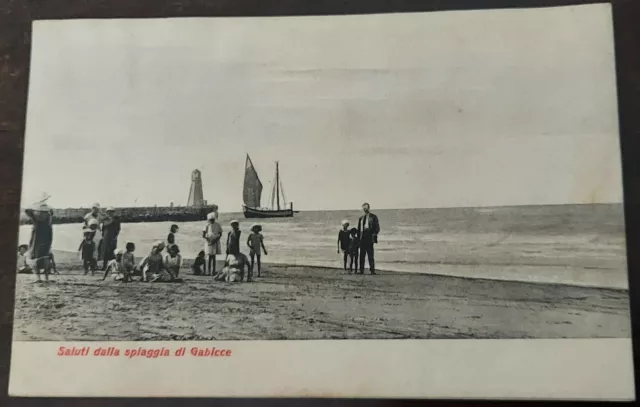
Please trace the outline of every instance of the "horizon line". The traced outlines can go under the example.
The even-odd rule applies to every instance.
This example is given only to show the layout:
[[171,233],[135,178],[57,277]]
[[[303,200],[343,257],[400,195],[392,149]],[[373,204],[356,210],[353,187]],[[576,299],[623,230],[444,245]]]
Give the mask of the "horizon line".
[[[495,205],[459,206],[444,206],[422,207],[384,207],[376,208],[372,207],[372,211],[379,210],[405,210],[428,209],[475,209],[484,208],[488,209],[497,208],[524,207],[538,207],[561,206],[565,206],[569,205],[574,206],[605,205],[625,205],[622,200],[617,202],[578,203],[559,203],[537,204],[517,204]],[[303,212],[338,211],[360,210],[360,207],[354,207],[350,208],[312,209],[296,209],[296,211]],[[140,205],[138,206],[113,206],[116,210],[122,208],[172,208],[171,206],[153,205]],[[84,209],[91,210],[91,206],[78,206],[70,207],[55,207],[51,209],[67,210],[68,209]],[[234,211],[219,211],[220,214],[242,213],[242,210]],[[174,205],[173,208],[190,208],[193,206],[181,205]],[[214,203],[212,203],[202,207],[215,206],[220,206]],[[19,210],[23,211],[27,208],[21,206]]]

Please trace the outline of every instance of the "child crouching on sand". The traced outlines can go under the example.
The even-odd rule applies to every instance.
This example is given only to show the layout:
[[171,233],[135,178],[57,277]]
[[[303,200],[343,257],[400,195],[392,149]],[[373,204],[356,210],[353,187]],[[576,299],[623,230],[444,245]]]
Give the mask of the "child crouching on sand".
[[22,274],[32,274],[32,270],[30,266],[29,266],[27,262],[27,258],[26,254],[28,250],[28,245],[23,244],[18,247],[17,264],[17,273]]
[[204,251],[200,251],[193,264],[191,268],[194,275],[202,275],[205,273],[206,261],[205,253]]
[[[227,256],[223,270],[215,276],[215,281],[238,282],[242,282],[244,278],[245,267],[248,267],[248,259],[242,252],[237,254],[230,254]],[[248,275],[247,282],[251,282],[251,276]]]

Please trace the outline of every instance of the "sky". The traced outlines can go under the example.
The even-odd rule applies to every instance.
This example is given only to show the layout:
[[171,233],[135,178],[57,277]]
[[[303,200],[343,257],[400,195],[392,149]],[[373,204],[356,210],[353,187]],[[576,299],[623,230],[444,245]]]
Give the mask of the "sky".
[[34,28],[23,176],[23,206],[47,192],[54,207],[90,206],[94,201],[115,206],[187,204],[192,169],[202,170],[204,197],[227,213],[241,210],[245,157],[248,152],[264,184],[263,205],[267,201],[277,159],[287,197],[300,210],[357,208],[366,200],[375,208],[449,207],[622,202],[612,28],[608,4],[548,9],[466,11],[352,16],[36,21]]

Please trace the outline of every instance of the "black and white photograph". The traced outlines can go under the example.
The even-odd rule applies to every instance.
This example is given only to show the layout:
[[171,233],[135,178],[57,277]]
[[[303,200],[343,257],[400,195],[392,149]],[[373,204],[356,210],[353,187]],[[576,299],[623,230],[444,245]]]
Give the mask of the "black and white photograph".
[[35,20],[32,27],[20,212],[16,233],[15,301],[9,394],[30,397],[284,397],[629,400],[634,398],[630,310],[614,36],[610,4],[580,6],[365,14]]
[[611,19],[606,14],[582,12],[579,6],[569,13],[547,8],[523,12],[487,11],[315,17],[38,21],[34,25],[19,234],[14,341],[112,341],[225,340],[630,338],[630,322]]

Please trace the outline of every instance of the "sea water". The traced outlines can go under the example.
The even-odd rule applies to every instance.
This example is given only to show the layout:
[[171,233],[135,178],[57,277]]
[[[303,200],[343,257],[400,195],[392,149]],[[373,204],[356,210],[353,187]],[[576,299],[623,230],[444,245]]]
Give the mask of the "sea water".
[[[621,288],[627,288],[626,256],[623,209],[621,204],[597,205],[522,206],[518,207],[372,210],[379,217],[381,230],[375,250],[376,268],[380,270],[436,274],[462,277]],[[238,213],[219,214],[224,231],[223,244],[232,219],[240,220],[242,233],[242,252],[249,253],[246,242],[252,223],[259,222],[263,227],[264,240],[268,253],[262,260],[266,263],[342,268],[342,255],[337,253],[337,238],[341,221],[346,218],[355,227],[361,212],[355,211],[302,211],[292,218],[255,220],[245,219]],[[136,256],[147,253],[155,241],[166,239],[171,223],[123,223],[118,247],[129,241],[136,243]],[[176,241],[184,257],[193,259],[204,246],[202,231],[206,221],[180,223]],[[54,225],[54,250],[77,251],[82,238],[82,225],[78,224]],[[20,226],[20,243],[28,243],[31,225]]]

